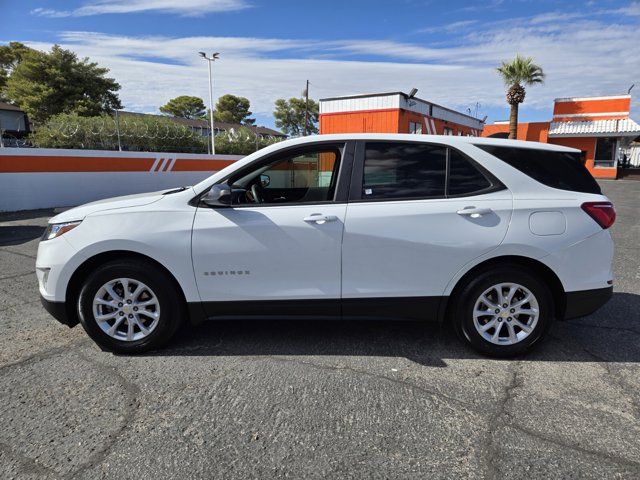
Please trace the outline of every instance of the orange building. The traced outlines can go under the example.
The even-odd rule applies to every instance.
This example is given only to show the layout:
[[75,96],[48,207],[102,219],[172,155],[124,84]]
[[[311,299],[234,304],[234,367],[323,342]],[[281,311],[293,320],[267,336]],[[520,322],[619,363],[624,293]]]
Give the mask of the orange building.
[[327,98],[320,100],[320,114],[319,121],[321,134],[340,133],[406,133],[475,136],[480,136],[484,125],[482,120],[415,97],[401,92],[383,93]]
[[[595,178],[617,178],[618,161],[630,148],[631,142],[640,136],[640,126],[629,117],[631,99],[630,95],[571,98],[559,98],[554,101],[553,118],[551,122],[518,123],[517,138],[521,140],[534,141],[562,145],[579,149],[583,152],[583,158],[587,167]],[[497,138],[507,138],[509,129],[509,122],[495,122],[494,124],[485,126],[482,136]]]

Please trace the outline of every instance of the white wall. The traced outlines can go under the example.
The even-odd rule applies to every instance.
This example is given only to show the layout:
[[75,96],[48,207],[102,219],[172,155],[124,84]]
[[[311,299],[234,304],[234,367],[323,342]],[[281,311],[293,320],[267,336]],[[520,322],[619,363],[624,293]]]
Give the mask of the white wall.
[[[92,201],[116,196],[154,191],[198,183],[220,169],[219,166],[207,169],[209,165],[213,166],[221,164],[220,160],[227,163],[243,158],[239,156],[219,155],[172,154],[148,152],[120,152],[102,151],[0,148],[0,211],[14,211],[47,208],[74,206]],[[117,159],[112,166],[100,167],[111,171],[71,171],[91,168],[93,158],[104,165],[106,159]],[[118,171],[119,165],[135,165],[136,171]],[[193,170],[177,171],[180,166],[192,166]],[[55,171],[65,167],[68,171]],[[23,171],[27,169],[38,171]]]

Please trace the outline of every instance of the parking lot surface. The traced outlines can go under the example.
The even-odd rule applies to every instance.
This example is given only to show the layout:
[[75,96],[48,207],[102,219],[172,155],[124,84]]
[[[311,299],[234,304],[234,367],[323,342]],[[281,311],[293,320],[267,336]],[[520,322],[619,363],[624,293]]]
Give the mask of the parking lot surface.
[[0,215],[0,478],[59,478],[224,478],[640,478],[640,181],[602,182],[603,189],[617,205],[618,219],[613,231],[616,243],[614,298],[593,316],[554,324],[549,339],[527,357],[504,361],[482,358],[461,344],[447,328],[404,322],[211,322],[197,328],[184,328],[167,349],[142,356],[117,356],[99,350],[78,326],[72,330],[59,324],[40,307],[34,268],[38,241],[51,210]]

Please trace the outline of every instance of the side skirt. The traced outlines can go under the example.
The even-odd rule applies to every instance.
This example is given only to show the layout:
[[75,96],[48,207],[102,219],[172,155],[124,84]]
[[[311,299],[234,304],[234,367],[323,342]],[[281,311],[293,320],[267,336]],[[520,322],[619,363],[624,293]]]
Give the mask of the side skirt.
[[327,299],[290,300],[246,301],[194,302],[188,304],[192,323],[197,324],[204,320],[251,319],[298,319],[302,320],[339,319],[406,320],[429,321],[442,321],[448,297],[402,297]]

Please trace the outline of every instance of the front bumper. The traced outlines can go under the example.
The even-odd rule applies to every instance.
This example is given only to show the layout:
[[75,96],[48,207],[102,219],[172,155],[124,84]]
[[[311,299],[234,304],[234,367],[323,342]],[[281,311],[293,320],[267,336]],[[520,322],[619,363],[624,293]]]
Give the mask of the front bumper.
[[61,323],[71,328],[78,324],[78,319],[68,314],[67,306],[65,302],[56,302],[45,299],[41,294],[41,302],[46,311],[50,314],[57,320]]
[[604,288],[571,292],[566,292],[566,305],[564,319],[568,319],[586,316],[593,313],[605,304],[612,297],[613,291],[613,286]]

